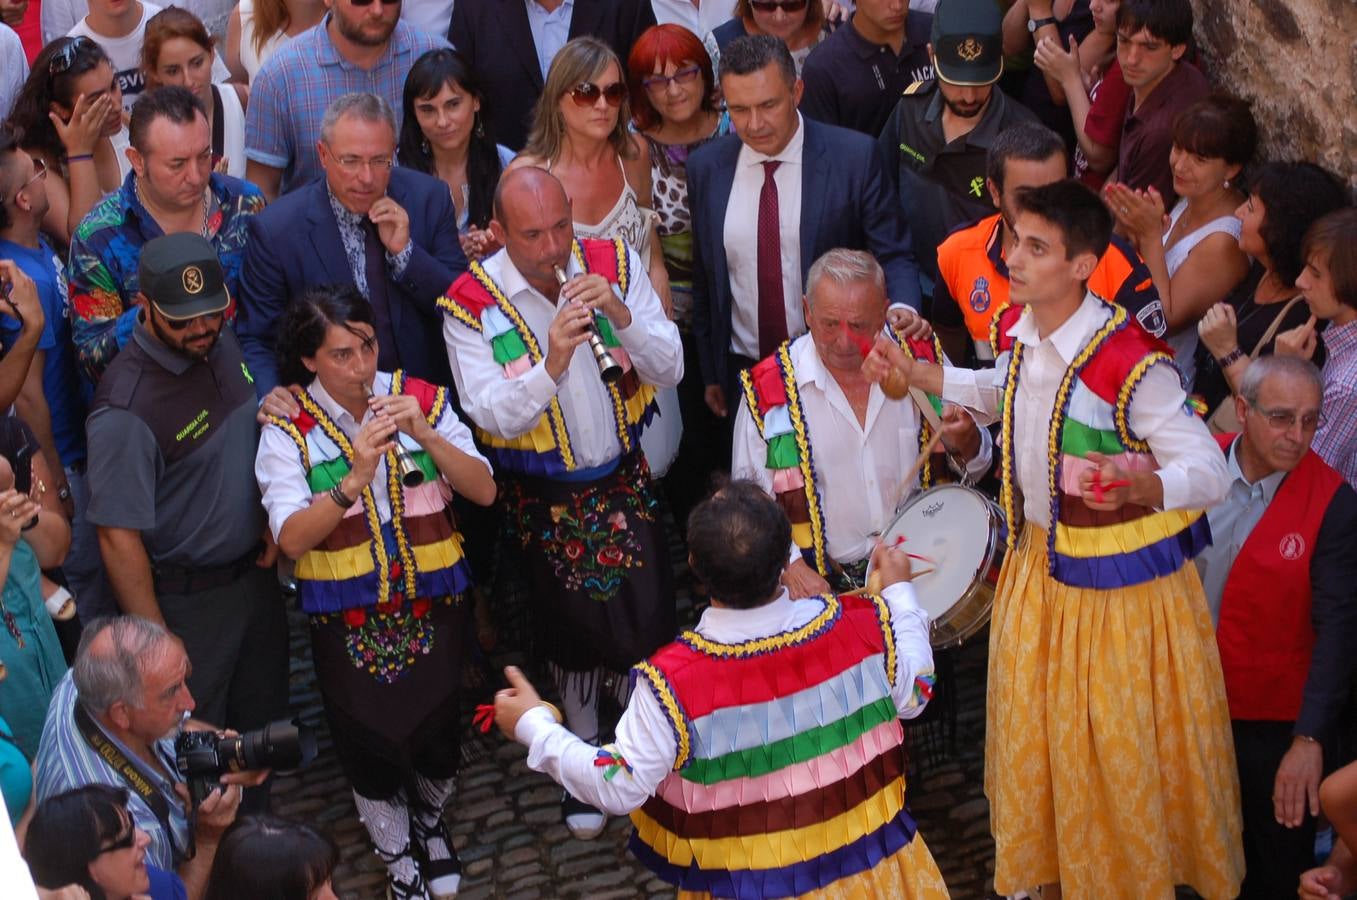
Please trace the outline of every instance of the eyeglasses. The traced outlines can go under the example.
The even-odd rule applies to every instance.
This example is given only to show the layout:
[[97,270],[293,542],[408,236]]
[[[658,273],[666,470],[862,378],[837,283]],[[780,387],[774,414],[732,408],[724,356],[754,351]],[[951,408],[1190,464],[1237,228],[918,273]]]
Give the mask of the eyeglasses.
[[671,76],[659,75],[652,75],[641,80],[641,84],[645,89],[654,93],[662,93],[671,83],[680,84],[689,84],[701,73],[700,65],[694,64],[678,70]]
[[605,99],[609,107],[618,109],[627,95],[627,88],[623,82],[615,82],[603,87],[591,82],[587,81],[579,84],[570,91],[569,95],[577,106],[586,108],[594,106],[601,95]]
[[119,835],[111,844],[101,847],[96,855],[102,855],[108,853],[130,848],[134,846],[136,839],[136,828],[135,823],[129,821],[126,831]]
[[[357,7],[366,7],[372,4],[375,0],[349,0],[351,5]],[[403,1],[401,0],[381,0],[382,5],[397,5]]]
[[98,50],[98,45],[92,39],[82,35],[73,39],[68,43],[49,60],[48,69],[49,76],[54,76],[68,71],[74,63],[78,54],[83,50],[88,49]]
[[1299,417],[1292,410],[1269,410],[1249,404],[1249,408],[1255,411],[1264,418],[1272,429],[1280,431],[1289,431],[1299,421],[1304,432],[1313,432],[1326,423],[1326,417],[1321,413],[1309,413]]
[[394,164],[394,158],[387,156],[366,159],[362,157],[350,155],[333,157],[338,166],[343,170],[351,174],[356,173],[365,167],[371,167],[375,173],[390,170]]
[[200,315],[184,319],[171,319],[158,306],[157,309],[165,325],[169,330],[177,333],[185,330],[195,322],[200,321],[213,322],[222,319],[224,312],[220,311]]
[[765,13],[772,13],[780,9],[788,13],[796,13],[805,10],[808,4],[808,0],[750,0],[751,9]]
[[[18,194],[37,181],[45,178],[47,171],[46,164],[39,158],[33,157],[32,159],[35,169],[35,174],[17,188],[9,199],[17,198]],[[0,206],[6,202],[6,197],[0,196]]]

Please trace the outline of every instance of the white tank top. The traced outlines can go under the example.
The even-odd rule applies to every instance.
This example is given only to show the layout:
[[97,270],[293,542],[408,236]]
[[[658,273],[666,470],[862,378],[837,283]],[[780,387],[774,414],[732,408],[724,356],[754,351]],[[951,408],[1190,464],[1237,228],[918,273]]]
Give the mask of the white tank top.
[[[1241,222],[1231,214],[1214,219],[1185,235],[1165,251],[1165,263],[1171,279],[1198,244],[1212,234],[1227,233],[1237,240],[1241,232]],[[1184,387],[1190,392],[1195,378],[1195,363],[1194,358],[1199,339],[1195,325],[1190,325],[1165,339],[1174,352],[1176,365],[1182,375]],[[1163,237],[1165,241],[1187,208],[1187,201],[1181,198],[1170,213],[1170,224]]]

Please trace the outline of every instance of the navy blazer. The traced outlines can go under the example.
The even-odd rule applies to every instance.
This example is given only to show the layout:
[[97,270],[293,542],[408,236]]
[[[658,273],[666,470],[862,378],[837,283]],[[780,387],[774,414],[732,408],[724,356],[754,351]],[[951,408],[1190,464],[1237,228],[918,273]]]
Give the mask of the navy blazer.
[[[531,114],[544,85],[537,53],[523,0],[458,0],[454,5],[448,38],[477,76],[483,101],[482,113],[486,126],[495,142],[515,150],[522,150],[529,132]],[[625,64],[633,44],[643,31],[656,23],[650,0],[575,0],[567,37],[594,36],[609,45],[623,63],[622,80],[626,80]]]
[[[800,232],[801,277],[803,286],[811,264],[830,249],[843,248],[871,251],[885,271],[889,300],[920,309],[919,275],[907,226],[872,139],[864,134],[803,118],[804,130]],[[693,250],[693,327],[704,385],[719,385],[729,392],[734,373],[727,372],[727,358],[730,346],[732,297],[724,237],[726,213],[742,142],[733,132],[695,151],[687,161],[688,200],[692,218]],[[756,211],[749,211],[749,228],[756,228]],[[733,412],[735,398],[725,398]]]
[[[279,382],[275,351],[275,323],[289,301],[310,287],[323,284],[354,284],[330,201],[324,177],[277,199],[249,222],[247,246],[242,267],[236,330],[260,397]],[[397,337],[400,365],[412,375],[440,385],[452,384],[436,300],[468,266],[459,242],[455,210],[445,183],[424,174],[399,167],[392,169],[387,194],[407,211],[414,252],[400,280],[391,282],[391,329]]]

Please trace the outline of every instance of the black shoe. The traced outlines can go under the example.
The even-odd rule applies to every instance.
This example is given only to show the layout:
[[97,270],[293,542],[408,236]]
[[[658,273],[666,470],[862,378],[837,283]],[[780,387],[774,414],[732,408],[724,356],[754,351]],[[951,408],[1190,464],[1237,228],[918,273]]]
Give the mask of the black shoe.
[[602,811],[575,798],[567,792],[563,796],[562,805],[562,817],[568,829],[575,838],[581,840],[592,840],[600,835],[606,825],[607,817]]
[[[435,900],[453,900],[459,891],[462,874],[462,868],[445,820],[439,815],[437,826],[427,830],[413,814],[409,818],[414,850],[430,899]],[[431,858],[430,848],[440,851],[438,859]]]

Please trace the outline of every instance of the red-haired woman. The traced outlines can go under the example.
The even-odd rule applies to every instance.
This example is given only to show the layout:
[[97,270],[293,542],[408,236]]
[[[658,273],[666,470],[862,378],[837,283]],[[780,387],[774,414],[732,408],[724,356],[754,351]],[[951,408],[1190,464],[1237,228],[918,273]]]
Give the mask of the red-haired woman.
[[687,202],[686,163],[689,153],[729,131],[729,118],[718,109],[716,81],[711,60],[699,37],[680,25],[666,24],[649,27],[634,43],[627,65],[634,126],[648,146],[651,170],[652,208],[658,217],[658,235],[671,292],[674,319],[684,341],[685,377],[677,392],[682,419],[686,424],[676,460],[665,483],[677,522],[686,522],[687,509],[703,495],[710,472],[727,464],[729,457],[710,436],[723,433],[724,424],[714,418],[703,401],[703,387],[690,328],[692,315],[692,250],[691,217]]

